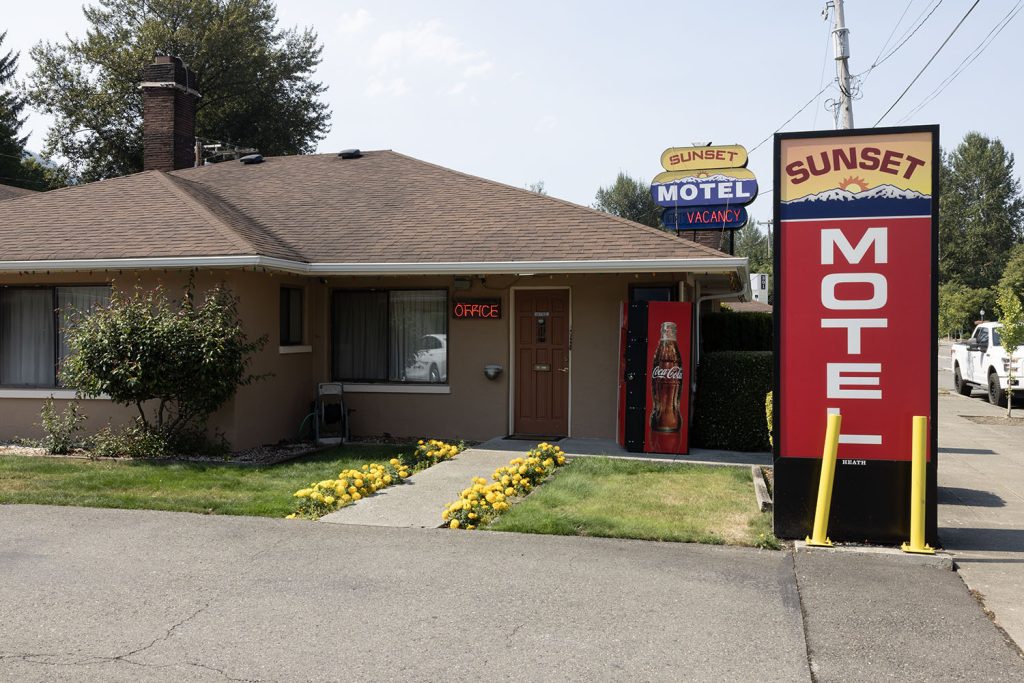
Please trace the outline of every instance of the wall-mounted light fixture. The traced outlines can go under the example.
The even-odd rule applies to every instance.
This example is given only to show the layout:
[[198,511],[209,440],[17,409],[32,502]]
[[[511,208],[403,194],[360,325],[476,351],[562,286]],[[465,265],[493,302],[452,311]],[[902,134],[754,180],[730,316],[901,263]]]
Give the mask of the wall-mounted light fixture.
[[501,365],[493,364],[489,364],[484,366],[484,373],[486,377],[490,380],[494,380],[498,378],[503,371],[503,367]]

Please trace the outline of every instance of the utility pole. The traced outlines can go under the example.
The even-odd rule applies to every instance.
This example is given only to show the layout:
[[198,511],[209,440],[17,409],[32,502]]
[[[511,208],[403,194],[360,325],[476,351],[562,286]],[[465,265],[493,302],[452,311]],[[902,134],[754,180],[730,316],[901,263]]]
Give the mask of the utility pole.
[[852,107],[851,78],[848,62],[849,56],[849,31],[846,27],[845,22],[843,0],[830,0],[826,5],[826,13],[830,6],[833,10],[834,25],[832,30],[834,50],[840,93],[839,110],[837,118],[837,128],[849,129],[854,127]]

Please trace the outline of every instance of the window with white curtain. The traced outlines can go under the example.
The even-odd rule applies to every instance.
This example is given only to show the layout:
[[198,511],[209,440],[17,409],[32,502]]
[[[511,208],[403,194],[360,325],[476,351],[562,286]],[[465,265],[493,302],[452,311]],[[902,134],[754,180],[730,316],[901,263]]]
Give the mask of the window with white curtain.
[[67,332],[78,314],[87,312],[97,305],[105,305],[110,299],[110,286],[36,287],[6,287],[0,290],[0,386],[32,387],[51,388],[57,386],[57,369],[61,360],[68,355]]
[[408,382],[447,383],[447,290],[341,290],[334,292],[332,304],[332,350],[334,379],[340,381],[404,383]]

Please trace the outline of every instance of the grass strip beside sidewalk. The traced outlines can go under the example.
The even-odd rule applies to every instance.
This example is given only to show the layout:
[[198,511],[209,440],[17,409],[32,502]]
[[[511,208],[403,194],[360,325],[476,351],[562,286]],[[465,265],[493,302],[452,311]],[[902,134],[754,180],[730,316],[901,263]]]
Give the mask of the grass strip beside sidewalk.
[[182,511],[216,514],[283,517],[295,510],[293,491],[341,470],[356,468],[372,462],[387,461],[410,446],[375,445],[371,446],[343,446],[275,465],[259,467],[150,461],[94,461],[55,457],[0,456],[0,504],[32,504]]
[[772,533],[770,515],[761,513],[757,506],[749,468],[668,464],[586,457],[578,457],[523,501],[514,505],[487,527],[492,530],[565,535],[577,535],[766,547],[779,547]]

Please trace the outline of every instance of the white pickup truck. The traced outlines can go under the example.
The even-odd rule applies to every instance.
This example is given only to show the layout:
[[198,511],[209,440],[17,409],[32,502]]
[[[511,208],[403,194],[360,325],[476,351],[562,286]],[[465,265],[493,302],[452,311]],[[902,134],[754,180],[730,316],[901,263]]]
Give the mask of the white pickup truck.
[[[1003,326],[997,322],[988,322],[977,325],[971,338],[965,342],[953,344],[951,348],[951,368],[954,378],[954,389],[961,395],[969,396],[974,386],[987,389],[989,403],[1006,407],[1007,388],[1009,383],[1008,375],[1011,360],[1007,356],[1001,344],[999,329]],[[1013,357],[1014,369],[1014,392],[1019,391],[1020,379],[1024,374],[1024,347],[1019,347]]]

